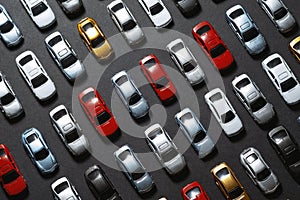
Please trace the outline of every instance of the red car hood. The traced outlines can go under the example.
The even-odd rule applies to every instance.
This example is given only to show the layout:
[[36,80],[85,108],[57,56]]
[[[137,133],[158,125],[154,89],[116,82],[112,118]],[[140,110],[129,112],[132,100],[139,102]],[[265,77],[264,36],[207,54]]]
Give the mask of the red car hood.
[[15,180],[12,182],[8,184],[3,184],[4,189],[5,189],[8,194],[14,196],[14,195],[18,195],[19,194],[25,190],[27,186],[25,181],[23,177],[21,176],[19,177]]
[[108,121],[103,124],[100,125],[96,127],[97,131],[104,136],[109,136],[116,132],[118,129],[119,128],[117,123],[114,117],[112,116]]
[[215,58],[213,58],[213,61],[218,69],[221,70],[228,68],[232,63],[233,63],[234,59],[230,51],[227,49],[223,54]]

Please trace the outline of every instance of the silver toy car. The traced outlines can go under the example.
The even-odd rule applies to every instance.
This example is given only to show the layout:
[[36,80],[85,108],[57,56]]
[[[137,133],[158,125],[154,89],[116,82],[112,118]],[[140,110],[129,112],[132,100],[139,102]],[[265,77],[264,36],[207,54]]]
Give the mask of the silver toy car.
[[112,83],[116,90],[116,91],[124,105],[125,105],[132,117],[137,118],[141,118],[148,114],[149,110],[149,106],[146,100],[143,96],[142,94],[136,86],[131,78],[127,73],[126,71],[121,71],[113,76],[111,79]]
[[236,77],[235,77],[232,83],[233,90],[236,95],[241,102],[247,110],[257,123],[262,124],[269,122],[275,115],[275,112],[273,108],[273,105],[268,102],[266,98],[262,93],[255,83],[251,80],[249,76],[245,74],[242,74]]
[[192,110],[188,108],[186,108],[181,111],[175,115],[175,120],[176,122],[184,133],[189,141],[190,142],[200,158],[203,158],[210,154],[214,149],[215,145],[211,139],[208,135],[206,130],[200,122]]
[[205,80],[205,75],[203,71],[199,65],[197,61],[189,49],[185,44],[182,39],[179,38],[169,43],[166,47],[172,59],[180,71],[186,78],[190,83],[192,85],[196,85],[200,83]]
[[127,145],[125,145],[121,147],[121,148],[114,152],[114,155],[116,160],[118,164],[125,174],[133,186],[138,192],[139,193],[143,194],[148,192],[151,191],[154,186],[154,183],[151,176],[150,175],[146,170],[131,148]]
[[45,38],[45,42],[47,49],[54,60],[64,74],[69,80],[73,81],[78,77],[84,73],[84,67],[81,61],[79,60],[77,55],[71,46],[68,42],[63,36],[60,32],[54,32],[47,37]]
[[75,188],[66,177],[61,177],[51,184],[51,188],[53,196],[55,200],[81,200],[81,199],[78,193]]
[[58,3],[62,9],[66,14],[72,14],[78,12],[83,6],[82,0],[57,0]]
[[139,25],[138,25],[136,20],[130,11],[125,3],[121,0],[114,0],[114,1],[110,3],[107,7],[108,12],[117,27],[122,34],[126,41],[131,45],[135,44],[139,42],[144,38],[144,34],[142,30]]
[[7,118],[11,119],[19,116],[24,112],[23,109],[23,108],[20,102],[12,88],[12,87],[8,80],[7,80],[5,75],[1,72],[0,73],[0,108]]
[[42,174],[49,174],[53,172],[58,168],[58,164],[54,156],[50,150],[43,137],[41,133],[35,128],[31,128],[23,132],[21,139],[26,152],[34,164]]
[[254,55],[261,53],[267,46],[267,44],[263,36],[260,32],[258,28],[249,15],[244,9],[241,5],[235,5],[226,11],[226,20],[229,25],[236,35],[244,47],[245,47],[249,54]]
[[182,154],[178,152],[178,149],[166,131],[158,124],[154,124],[145,130],[145,134],[147,143],[150,148],[154,153],[157,158],[161,164],[166,170],[169,174],[175,174],[179,172],[185,168],[186,167],[186,163],[184,158]]
[[257,1],[260,6],[266,13],[271,20],[279,31],[283,33],[286,33],[293,29],[296,25],[296,23],[295,19],[283,2],[280,0],[257,0]]
[[205,94],[204,98],[214,116],[224,131],[227,136],[230,137],[234,136],[241,132],[243,129],[243,125],[240,119],[235,110],[221,89],[217,88],[216,88]]
[[32,51],[27,50],[19,55],[15,60],[19,71],[30,88],[34,94],[40,101],[44,101],[48,100],[56,94],[56,88],[53,81],[50,78],[47,73],[38,59]]
[[5,8],[0,3],[0,38],[3,40],[7,47],[10,47],[18,45],[23,39],[24,38],[20,30],[11,17]]
[[299,102],[300,100],[300,86],[299,82],[294,74],[284,59],[278,53],[274,53],[263,60],[261,64],[264,70],[275,87],[283,98],[287,104],[295,104]]
[[68,112],[68,111],[64,105],[60,105],[50,111],[49,113],[51,121],[52,124],[55,130],[65,145],[68,149],[74,156],[78,156],[83,154],[86,153],[87,149],[89,148],[89,144],[87,139],[82,133],[82,131],[77,122],[73,116],[72,113]]
[[272,193],[276,191],[280,184],[280,183],[277,177],[274,173],[266,163],[258,150],[252,147],[247,148],[243,150],[243,151],[240,155],[240,161],[242,165],[245,169],[247,174],[256,186],[257,185],[265,194],[269,194]]

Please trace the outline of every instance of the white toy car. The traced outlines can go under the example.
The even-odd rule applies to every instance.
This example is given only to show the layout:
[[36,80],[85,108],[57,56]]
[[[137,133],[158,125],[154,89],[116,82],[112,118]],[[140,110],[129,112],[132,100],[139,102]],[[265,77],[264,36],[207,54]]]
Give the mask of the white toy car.
[[210,154],[215,148],[215,145],[209,136],[206,130],[200,122],[199,120],[191,109],[187,108],[186,108],[181,111],[175,115],[175,120],[189,141],[192,145],[192,146],[198,154],[199,158],[203,158]]
[[142,30],[139,25],[138,25],[136,20],[130,11],[125,3],[121,0],[116,0],[112,2],[107,6],[107,8],[108,12],[113,20],[115,24],[126,40],[130,45],[135,44],[139,42],[144,38],[144,34]]
[[11,17],[5,8],[0,4],[0,37],[6,45],[8,47],[10,47],[15,46],[21,43],[24,37],[23,36],[20,30]]
[[56,21],[56,18],[52,10],[48,4],[46,0],[20,0],[23,6],[27,12],[30,16],[33,21],[40,29],[44,29],[48,28],[53,25]]
[[186,164],[185,160],[182,154],[178,152],[178,149],[166,131],[158,124],[154,124],[147,129],[145,131],[146,140],[148,145],[155,155],[161,164],[166,170],[169,174],[175,174],[179,172],[185,168]]
[[49,99],[55,95],[56,93],[56,88],[53,82],[50,78],[46,72],[38,59],[33,52],[28,50],[20,54],[15,60],[18,68],[21,74],[36,97],[41,101],[45,101]]
[[275,87],[286,102],[288,104],[295,104],[299,102],[300,100],[300,87],[299,82],[293,73],[284,59],[278,53],[274,53],[268,57],[264,60],[261,63],[264,70],[272,82]]
[[66,77],[71,81],[73,81],[78,77],[83,74],[85,70],[83,65],[81,61],[79,60],[77,55],[69,43],[63,36],[60,32],[54,32],[46,38],[45,37],[45,42],[47,49],[54,60]]
[[68,111],[64,105],[60,105],[50,111],[49,113],[52,124],[55,130],[65,145],[74,156],[78,156],[83,154],[86,153],[87,149],[88,149],[89,145],[87,138],[81,133],[82,131],[77,122],[73,116],[72,113],[68,112]]
[[186,78],[190,83],[192,85],[196,85],[200,83],[205,80],[205,75],[203,71],[195,58],[189,49],[185,44],[182,39],[179,38],[169,43],[166,47],[172,59],[180,71]]
[[273,105],[268,102],[266,98],[262,93],[255,83],[251,80],[249,76],[245,74],[242,74],[236,77],[235,77],[232,83],[233,90],[238,98],[247,110],[257,123],[262,124],[269,122],[275,115],[275,112],[273,108]]
[[8,81],[5,76],[1,71],[0,74],[0,108],[7,118],[11,119],[17,117],[23,113],[23,108],[19,100],[13,90],[12,87]]
[[220,88],[216,88],[205,94],[204,98],[214,116],[219,123],[222,128],[227,136],[230,137],[234,136],[241,132],[243,129],[243,125],[239,117],[229,101],[225,95]]
[[75,188],[69,181],[66,177],[61,177],[51,184],[51,187],[53,195],[55,200],[81,200],[81,199],[77,192]]
[[172,18],[171,15],[161,0],[138,0],[140,4],[149,17],[153,24],[154,24],[155,28],[162,28],[167,26],[172,22]]

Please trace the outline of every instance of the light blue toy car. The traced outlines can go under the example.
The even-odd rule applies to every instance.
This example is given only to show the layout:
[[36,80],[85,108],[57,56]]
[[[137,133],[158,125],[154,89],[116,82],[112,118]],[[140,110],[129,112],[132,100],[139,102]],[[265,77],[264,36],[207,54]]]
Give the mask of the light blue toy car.
[[36,128],[32,128],[27,130],[22,134],[22,136],[21,140],[28,155],[41,173],[44,174],[49,174],[53,172],[58,168],[58,164],[54,156],[51,152],[42,135]]

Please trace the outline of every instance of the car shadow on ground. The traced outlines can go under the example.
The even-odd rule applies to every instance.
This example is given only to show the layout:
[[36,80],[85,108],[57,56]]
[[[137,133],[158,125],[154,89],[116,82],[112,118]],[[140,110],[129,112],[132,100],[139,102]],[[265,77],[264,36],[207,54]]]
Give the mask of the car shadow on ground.
[[26,116],[24,109],[23,112],[18,116],[11,119],[6,117],[7,116],[5,116],[7,120],[10,124],[14,124],[20,121],[24,118],[25,118],[25,114]]
[[230,76],[236,72],[237,70],[237,64],[235,60],[234,60],[232,64],[228,67],[225,69],[219,71],[222,76]]
[[269,56],[271,51],[270,50],[269,46],[267,45],[265,49],[260,53],[256,55],[251,55],[249,54],[251,57],[252,58],[255,60],[262,60]]
[[235,143],[238,142],[243,139],[246,135],[246,131],[244,128],[240,133],[235,136],[229,137],[228,138],[230,141]]
[[148,192],[144,194],[139,194],[141,198],[146,199],[148,199],[152,197],[157,191],[156,185],[154,185],[152,189]]
[[194,9],[189,12],[185,13],[182,13],[182,15],[186,18],[194,18],[198,17],[202,9],[200,4],[199,1],[197,7],[196,5]]
[[162,104],[165,106],[170,106],[177,102],[178,100],[175,94],[173,97],[165,101],[162,101]]
[[271,194],[266,194],[265,197],[269,199],[274,199],[279,197],[282,193],[282,187],[280,184],[279,186],[276,190],[276,191]]
[[276,127],[277,125],[278,127],[278,123],[279,121],[277,115],[275,115],[270,121],[265,124],[259,124],[257,123],[260,128],[264,130],[269,131]]
[[86,11],[84,6],[82,6],[78,11],[70,14],[66,14],[67,17],[71,20],[75,20],[81,18],[81,16],[85,14],[85,10]]
[[58,96],[57,91],[51,98],[45,101],[42,101],[38,100],[40,104],[40,105],[44,106],[48,106],[55,103],[55,102],[58,98]]
[[[106,137],[113,143],[118,141],[121,137],[122,133],[120,128],[118,128],[114,133],[109,136]],[[101,136],[104,137],[106,136]]]
[[27,188],[19,194],[15,196],[10,196],[5,192],[6,195],[8,199],[13,200],[23,200],[27,198],[28,198],[29,194],[28,185]]
[[187,165],[186,165],[184,169],[182,169],[179,173],[173,174],[173,175],[166,172],[170,178],[173,182],[181,182],[187,179],[189,174],[190,174],[190,171]]
[[291,31],[290,31],[286,33],[282,33],[283,36],[286,37],[296,36],[297,32],[298,32],[299,26],[300,25],[296,24]]
[[202,162],[207,162],[211,160],[216,157],[218,153],[218,149],[215,147],[213,151],[208,155],[200,160],[204,161]]

